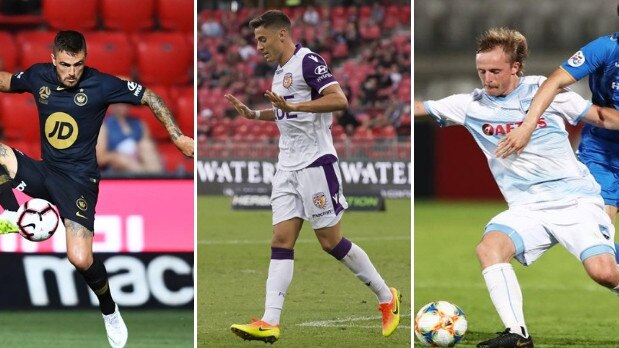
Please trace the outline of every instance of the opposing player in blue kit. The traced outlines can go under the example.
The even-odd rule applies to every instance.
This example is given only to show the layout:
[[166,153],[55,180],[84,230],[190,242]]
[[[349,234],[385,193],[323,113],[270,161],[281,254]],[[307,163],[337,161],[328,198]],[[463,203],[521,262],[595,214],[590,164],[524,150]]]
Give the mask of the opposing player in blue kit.
[[484,87],[467,94],[459,94],[435,101],[414,101],[414,116],[429,115],[442,126],[463,125],[473,136],[486,157],[492,174],[508,204],[508,209],[490,220],[476,249],[476,253],[490,297],[505,327],[504,331],[496,337],[480,343],[476,347],[487,348],[533,347],[533,341],[525,324],[521,289],[510,261],[514,259],[526,266],[530,265],[555,244],[560,244],[581,261],[587,274],[596,282],[619,295],[619,268],[615,265],[614,227],[605,211],[599,185],[585,166],[576,159],[568,139],[564,120],[572,124],[582,121],[601,127],[619,129],[619,111],[594,105],[574,92],[564,91],[555,96],[535,126],[530,145],[519,155],[502,158],[495,153],[499,143],[507,131],[517,129],[523,120],[533,98],[545,79],[541,76],[523,76],[523,66],[529,51],[525,37],[517,31],[504,28],[487,30],[478,41],[476,60],[477,73]]
[[309,221],[322,248],[352,271],[377,297],[382,315],[382,332],[385,337],[391,335],[398,326],[400,315],[399,307],[400,295],[396,289],[388,287],[362,248],[340,235],[340,221],[347,204],[343,194],[337,156],[330,131],[333,111],[346,109],[348,102],[338,83],[321,57],[308,49],[294,44],[291,37],[291,21],[282,11],[270,10],[251,20],[250,26],[254,31],[258,50],[268,62],[275,62],[279,64],[275,72],[271,91],[266,91],[265,95],[271,102],[274,108],[261,110],[251,110],[232,95],[225,96],[242,116],[249,119],[276,122],[280,131],[278,163],[271,196],[273,233],[271,243],[271,258],[266,286],[265,310],[261,319],[248,324],[235,324],[231,326],[232,332],[245,339],[275,342],[280,336],[280,318],[287,290],[292,280],[294,260],[294,247],[304,221]]
[[[619,109],[619,31],[596,39],[583,47],[560,65],[542,85],[536,94],[521,127],[507,136],[499,145],[497,154],[504,157],[521,152],[528,142],[538,120],[544,111],[550,104],[553,98],[565,88],[589,75],[589,87],[592,93],[592,100],[595,105]],[[619,205],[619,131],[601,128],[595,125],[585,124],[582,130],[580,143],[578,149],[578,159],[586,165],[596,180],[602,186],[601,194],[604,200],[606,212],[612,221],[615,221]],[[616,260],[619,264],[619,254],[615,254]],[[619,244],[615,244],[615,248],[619,249]],[[619,15],[619,4],[617,9]]]
[[169,109],[158,95],[137,83],[120,79],[86,66],[87,48],[83,35],[75,31],[59,31],[54,40],[50,63],[35,64],[24,71],[12,75],[6,72],[0,72],[0,92],[31,93],[35,100],[39,115],[39,127],[41,136],[42,160],[35,160],[5,144],[0,143],[0,204],[6,210],[0,217],[4,219],[4,232],[10,231],[18,204],[12,192],[12,187],[18,187],[31,197],[46,199],[57,206],[66,229],[67,257],[98,297],[109,342],[112,347],[124,347],[128,337],[127,329],[110,292],[107,273],[104,264],[93,256],[92,246],[96,203],[98,198],[100,174],[97,164],[95,147],[99,131],[108,106],[113,103],[146,104],[168,132],[172,141],[185,156],[194,156],[194,141],[179,130]]

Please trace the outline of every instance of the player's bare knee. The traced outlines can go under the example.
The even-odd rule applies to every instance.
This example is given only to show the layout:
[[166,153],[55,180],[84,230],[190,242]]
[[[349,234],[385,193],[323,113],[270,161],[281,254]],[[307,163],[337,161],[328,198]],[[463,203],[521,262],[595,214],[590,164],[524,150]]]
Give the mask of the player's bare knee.
[[605,287],[613,289],[619,285],[619,270],[616,265],[614,258],[599,255],[586,260],[585,261],[585,269],[592,280]]
[[92,265],[93,259],[92,255],[87,253],[77,252],[68,252],[67,255],[69,261],[77,270],[81,271],[85,271]]

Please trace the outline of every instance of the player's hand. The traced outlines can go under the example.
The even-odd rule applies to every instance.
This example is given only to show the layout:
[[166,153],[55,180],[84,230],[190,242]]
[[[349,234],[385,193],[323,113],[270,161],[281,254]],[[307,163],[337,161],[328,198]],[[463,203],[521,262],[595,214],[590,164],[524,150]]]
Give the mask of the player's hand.
[[183,135],[182,135],[173,141],[177,148],[186,156],[193,158],[194,156],[194,140],[190,137]]
[[248,119],[254,119],[255,117],[255,111],[254,111],[250,109],[231,94],[227,94],[223,96],[234,106],[234,107],[240,115]]
[[267,90],[264,95],[267,99],[269,99],[274,107],[281,110],[285,112],[296,111],[295,106],[293,103],[289,103],[282,97],[271,91]]
[[515,153],[520,155],[530,140],[532,134],[535,129],[536,125],[532,126],[526,123],[522,123],[519,127],[511,131],[502,139],[498,143],[497,149],[495,151],[495,155],[499,158],[506,158]]

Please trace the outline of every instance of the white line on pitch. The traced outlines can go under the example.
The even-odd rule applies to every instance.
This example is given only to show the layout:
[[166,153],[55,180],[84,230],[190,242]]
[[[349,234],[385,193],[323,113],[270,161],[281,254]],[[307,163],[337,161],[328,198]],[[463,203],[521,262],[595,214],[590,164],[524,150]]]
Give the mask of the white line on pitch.
[[[363,325],[343,325],[341,324],[361,321],[380,320],[382,317],[376,316],[374,317],[352,317],[341,319],[315,321],[313,321],[297,324],[297,326],[322,327],[338,327],[345,326],[350,327],[373,328],[378,325],[367,326]],[[409,329],[411,326],[404,325],[400,325],[399,328],[405,328]],[[402,314],[401,317],[410,317],[410,314]]]
[[[214,245],[242,244],[269,244],[271,240],[263,240],[199,240],[197,244]],[[406,240],[410,240],[410,236],[394,236],[390,237],[354,237],[350,240],[357,241],[387,241]],[[315,243],[318,241],[314,238],[312,239],[298,239],[296,243]]]

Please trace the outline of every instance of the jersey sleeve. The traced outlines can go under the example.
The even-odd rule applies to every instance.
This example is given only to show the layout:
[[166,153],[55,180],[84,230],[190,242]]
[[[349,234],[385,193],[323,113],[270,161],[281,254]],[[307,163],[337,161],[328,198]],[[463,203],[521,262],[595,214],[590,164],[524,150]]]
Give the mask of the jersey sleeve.
[[582,96],[572,91],[566,90],[557,94],[557,95],[549,107],[549,111],[557,113],[572,125],[576,125],[586,114],[588,112],[592,105],[591,101],[585,100]]
[[141,84],[131,81],[126,81],[111,75],[105,74],[101,74],[101,85],[104,89],[103,92],[107,100],[110,104],[117,103],[126,103],[136,105],[140,105],[145,89]]
[[19,93],[28,92],[33,93],[32,87],[34,84],[32,80],[34,74],[34,70],[37,69],[33,66],[25,70],[12,75],[10,85],[10,91]]
[[467,107],[473,99],[472,94],[458,94],[434,101],[432,100],[424,102],[424,106],[429,115],[437,121],[441,127],[455,125],[463,125],[465,121]]
[[307,84],[313,89],[321,93],[323,89],[333,84],[338,83],[335,79],[323,58],[314,53],[309,53],[304,56],[302,63],[303,76]]
[[579,80],[608,64],[607,62],[612,63],[615,50],[617,49],[617,39],[616,34],[611,36],[604,36],[592,41],[586,45],[561,64],[561,67],[577,80]]

